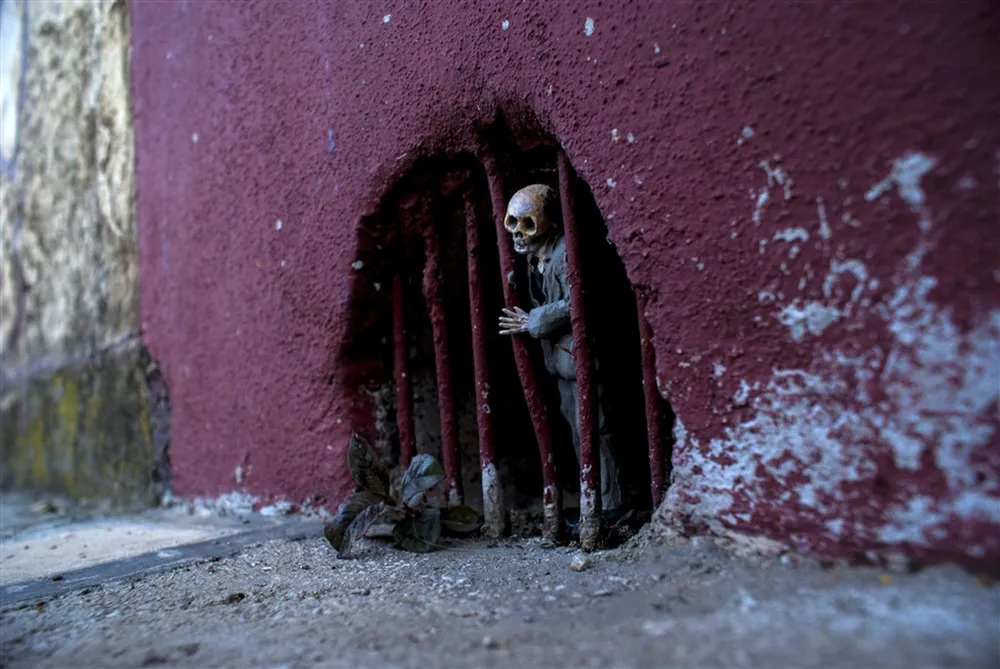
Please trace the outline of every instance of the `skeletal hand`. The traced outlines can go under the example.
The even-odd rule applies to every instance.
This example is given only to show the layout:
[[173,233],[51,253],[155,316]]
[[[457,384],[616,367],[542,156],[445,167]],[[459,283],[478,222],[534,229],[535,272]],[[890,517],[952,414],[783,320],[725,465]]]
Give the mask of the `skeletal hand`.
[[499,318],[500,334],[513,334],[528,332],[528,321],[529,317],[528,313],[516,306],[512,309],[504,308],[502,310],[505,315]]

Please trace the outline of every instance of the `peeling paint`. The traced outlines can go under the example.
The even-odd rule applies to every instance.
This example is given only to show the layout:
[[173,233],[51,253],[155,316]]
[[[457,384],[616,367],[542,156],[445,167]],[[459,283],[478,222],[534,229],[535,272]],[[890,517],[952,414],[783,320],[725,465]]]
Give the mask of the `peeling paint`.
[[[986,311],[965,332],[955,324],[950,308],[930,301],[938,279],[923,273],[921,261],[932,246],[932,217],[919,181],[936,164],[934,159],[912,152],[895,162],[891,176],[871,189],[866,197],[869,201],[888,195],[892,188],[916,215],[921,236],[893,277],[894,289],[874,304],[863,293],[880,285],[857,259],[832,260],[823,284],[823,300],[796,300],[780,306],[776,318],[789,328],[792,339],[798,343],[840,321],[886,332],[890,340],[862,351],[841,349],[836,342],[814,349],[813,363],[808,369],[775,369],[769,381],[757,388],[743,381],[732,399],[736,406],[751,406],[753,417],[703,444],[677,420],[672,499],[690,509],[696,517],[736,521],[746,505],[773,495],[773,483],[786,491],[786,497],[823,518],[848,513],[842,485],[875,479],[880,467],[874,451],[861,444],[883,444],[898,468],[914,471],[926,465],[925,451],[932,448],[934,465],[947,482],[947,491],[915,488],[904,502],[885,511],[884,524],[876,533],[880,542],[930,546],[948,535],[953,517],[1000,524],[1000,483],[993,472],[975,464],[974,457],[995,435],[993,410],[1000,399],[996,367],[1000,356],[1000,310]],[[832,535],[843,536],[862,531],[846,517],[824,524]],[[774,302],[774,292],[761,290],[757,298],[762,304]]]

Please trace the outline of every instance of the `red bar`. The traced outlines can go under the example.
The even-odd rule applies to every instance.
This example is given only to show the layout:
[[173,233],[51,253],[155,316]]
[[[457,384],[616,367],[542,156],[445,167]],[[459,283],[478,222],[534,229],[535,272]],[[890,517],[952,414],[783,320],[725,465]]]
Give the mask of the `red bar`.
[[469,192],[465,202],[467,259],[475,386],[475,394],[485,523],[482,530],[487,537],[499,538],[504,532],[504,506],[501,486],[498,479],[495,461],[493,428],[489,402],[490,396],[488,356],[486,333],[486,321],[482,303],[482,283],[479,256],[479,232],[474,200]]
[[439,246],[433,228],[429,226],[425,234],[425,264],[423,278],[423,289],[432,326],[441,432],[442,463],[445,474],[445,490],[448,505],[457,505],[462,503],[460,480],[458,472],[458,445],[455,408],[451,378],[446,314],[442,296],[442,283]]
[[661,431],[660,398],[656,382],[656,373],[655,352],[652,336],[652,329],[645,315],[646,301],[637,295],[637,302],[642,360],[643,382],[651,480],[651,492],[654,509],[658,508],[663,498],[665,478],[665,468],[662,436]]
[[403,277],[397,273],[393,281],[393,320],[394,366],[397,400],[396,420],[400,446],[400,463],[403,468],[408,466],[414,454],[415,445],[412,412],[412,393],[408,370],[408,346],[404,312]]
[[561,149],[558,154],[558,171],[567,258],[567,280],[570,288],[571,316],[575,369],[578,387],[578,414],[580,441],[580,541],[582,550],[593,550],[599,545],[601,526],[601,492],[600,459],[598,450],[595,446],[598,442],[596,428],[596,397],[593,391],[593,364],[587,334],[584,304],[584,290],[581,271],[582,255],[574,210],[573,185],[573,171],[565,154]]
[[[511,336],[515,362],[527,406],[532,422],[541,459],[543,480],[543,506],[544,518],[542,531],[545,539],[558,540],[561,528],[561,495],[557,480],[551,434],[546,408],[538,389],[538,382],[529,352],[527,339],[522,336]],[[482,159],[486,171],[495,221],[500,258],[501,281],[503,286],[505,305],[512,307],[521,303],[512,280],[514,272],[514,257],[513,244],[509,234],[503,227],[506,210],[506,203],[501,175],[492,156],[487,154]]]

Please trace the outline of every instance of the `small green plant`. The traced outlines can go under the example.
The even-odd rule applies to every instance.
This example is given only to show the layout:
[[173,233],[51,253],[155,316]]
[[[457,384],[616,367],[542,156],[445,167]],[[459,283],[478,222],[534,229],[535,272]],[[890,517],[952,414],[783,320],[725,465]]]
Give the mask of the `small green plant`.
[[433,456],[423,454],[415,456],[403,474],[398,485],[392,485],[389,471],[372,447],[356,434],[352,434],[348,452],[348,461],[351,474],[360,489],[340,506],[335,517],[325,524],[324,535],[341,557],[349,555],[353,540],[364,535],[375,524],[388,524],[393,526],[393,539],[398,546],[411,552],[425,553],[435,549],[443,532],[459,536],[471,534],[480,528],[481,520],[477,511],[465,506],[445,507],[441,494],[435,495],[444,477],[443,469]]

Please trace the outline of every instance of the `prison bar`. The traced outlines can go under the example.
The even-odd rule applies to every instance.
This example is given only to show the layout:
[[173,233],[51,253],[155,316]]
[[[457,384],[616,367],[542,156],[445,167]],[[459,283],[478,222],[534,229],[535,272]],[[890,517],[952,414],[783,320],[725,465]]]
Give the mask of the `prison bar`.
[[[561,514],[561,495],[557,480],[552,437],[545,404],[539,391],[538,381],[526,340],[521,336],[512,336],[511,340],[516,367],[535,434],[541,460],[543,483],[543,522],[542,533],[545,538],[553,541],[559,538],[562,523]],[[501,282],[504,292],[504,302],[509,307],[519,305],[518,293],[513,282],[514,270],[514,253],[511,239],[503,225],[506,212],[506,203],[502,178],[494,157],[488,153],[481,157],[487,176],[491,202],[494,214],[500,260]]]
[[432,328],[441,435],[442,462],[445,474],[445,487],[446,499],[449,507],[463,503],[458,468],[458,446],[455,407],[451,377],[446,313],[442,295],[443,285],[440,263],[440,248],[433,225],[428,225],[424,233],[425,261],[423,277],[423,289]]
[[393,322],[394,366],[397,400],[396,421],[400,447],[400,465],[407,468],[414,454],[415,445],[412,406],[412,392],[408,369],[408,346],[404,310],[404,281],[401,274],[396,274],[393,280]]
[[484,516],[483,534],[496,539],[502,536],[505,524],[502,491],[495,464],[494,439],[490,403],[489,371],[485,315],[483,309],[481,268],[479,260],[479,234],[475,203],[472,193],[467,193],[465,203],[467,261],[476,407]]
[[662,436],[661,431],[660,399],[656,379],[655,351],[652,336],[652,330],[646,315],[646,301],[636,292],[636,297],[639,325],[643,376],[642,380],[645,402],[652,500],[654,509],[662,502],[665,482],[665,468]]
[[570,289],[571,321],[574,359],[578,390],[578,417],[580,448],[580,543],[583,550],[593,550],[599,546],[601,529],[601,473],[599,449],[597,442],[596,407],[593,378],[593,365],[587,333],[584,299],[584,289],[581,270],[582,254],[579,231],[575,216],[573,190],[574,174],[564,151],[558,150],[558,175],[562,215],[566,245],[567,267],[567,280]]

